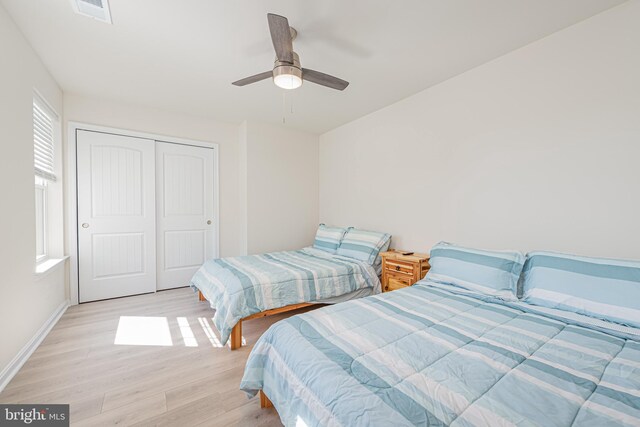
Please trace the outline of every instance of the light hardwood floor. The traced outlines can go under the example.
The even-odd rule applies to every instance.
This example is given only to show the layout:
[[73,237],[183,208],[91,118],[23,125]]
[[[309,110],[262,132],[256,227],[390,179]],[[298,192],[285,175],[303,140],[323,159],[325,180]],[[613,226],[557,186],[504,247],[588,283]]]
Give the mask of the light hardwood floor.
[[[250,400],[238,388],[247,357],[257,338],[275,321],[309,309],[247,321],[243,325],[243,333],[249,345],[233,352],[219,344],[219,335],[211,320],[213,312],[207,302],[199,302],[197,296],[189,289],[177,289],[158,293],[84,304],[69,308],[38,349],[0,395],[1,403],[69,403],[71,408],[71,424],[79,426],[137,425],[142,426],[223,426],[232,425],[255,426],[281,426],[276,412],[272,409],[260,409],[257,397]],[[165,345],[128,345],[124,343],[145,343]]]

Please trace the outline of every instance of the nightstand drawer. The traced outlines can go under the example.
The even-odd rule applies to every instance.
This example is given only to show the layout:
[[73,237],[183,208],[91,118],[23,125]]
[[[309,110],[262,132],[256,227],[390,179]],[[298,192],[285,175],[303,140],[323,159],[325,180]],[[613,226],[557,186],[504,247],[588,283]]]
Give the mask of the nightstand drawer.
[[414,274],[414,266],[413,264],[396,260],[387,260],[385,263],[385,269],[389,272],[394,272],[412,275]]
[[412,276],[398,275],[389,275],[387,278],[387,284],[384,290],[389,291],[395,290],[407,287],[412,285],[413,280]]

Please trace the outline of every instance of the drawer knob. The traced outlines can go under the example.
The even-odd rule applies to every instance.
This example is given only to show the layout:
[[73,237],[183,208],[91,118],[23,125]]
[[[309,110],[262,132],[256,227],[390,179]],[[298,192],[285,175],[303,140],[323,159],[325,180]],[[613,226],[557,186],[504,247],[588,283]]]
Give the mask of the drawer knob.
[[400,266],[396,266],[396,271],[400,271]]

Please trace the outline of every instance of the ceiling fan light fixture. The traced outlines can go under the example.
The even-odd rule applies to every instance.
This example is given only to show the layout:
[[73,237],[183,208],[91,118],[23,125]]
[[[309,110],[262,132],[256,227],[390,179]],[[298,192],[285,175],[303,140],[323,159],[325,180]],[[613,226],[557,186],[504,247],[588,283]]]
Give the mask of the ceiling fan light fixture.
[[[321,72],[301,67],[299,55],[293,49],[293,41],[297,35],[297,31],[290,26],[286,17],[269,13],[267,15],[270,32],[276,55],[272,71],[266,71],[231,83],[236,86],[244,86],[264,80],[272,76],[275,86],[288,90],[299,88],[303,82],[303,74],[305,80],[323,86],[342,91],[348,86],[349,82]],[[99,0],[81,0],[85,1],[101,1]]]
[[294,66],[285,65],[274,68],[273,73],[273,80],[275,85],[283,89],[290,90],[299,88],[303,82],[301,69]]

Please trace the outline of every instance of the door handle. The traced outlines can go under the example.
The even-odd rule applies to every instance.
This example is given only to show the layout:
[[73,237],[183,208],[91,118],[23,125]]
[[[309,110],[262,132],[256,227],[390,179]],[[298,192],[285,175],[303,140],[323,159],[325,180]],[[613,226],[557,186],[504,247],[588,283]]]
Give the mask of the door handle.
[[83,223],[82,226],[82,228],[89,228],[89,224],[87,223]]
[[212,221],[211,220],[207,220],[207,225],[211,225],[212,223]]

